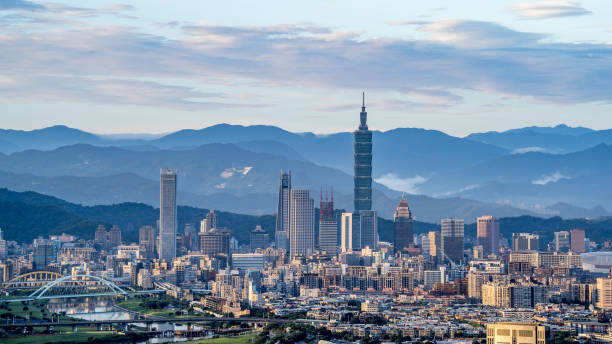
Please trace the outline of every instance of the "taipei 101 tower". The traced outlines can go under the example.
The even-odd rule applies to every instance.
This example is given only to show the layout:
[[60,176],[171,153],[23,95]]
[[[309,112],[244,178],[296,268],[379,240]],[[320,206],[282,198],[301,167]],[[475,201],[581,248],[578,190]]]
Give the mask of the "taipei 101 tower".
[[360,116],[360,124],[359,129],[354,132],[354,212],[357,213],[364,210],[370,211],[372,207],[372,132],[368,129],[367,122],[367,114],[365,104],[365,93],[362,94],[362,106]]

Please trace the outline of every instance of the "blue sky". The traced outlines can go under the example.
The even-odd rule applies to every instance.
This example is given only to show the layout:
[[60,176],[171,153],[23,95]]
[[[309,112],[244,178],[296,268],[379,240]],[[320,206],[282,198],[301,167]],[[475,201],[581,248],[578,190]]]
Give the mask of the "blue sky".
[[222,122],[237,124],[273,124],[290,130],[323,133],[352,130],[357,125],[361,91],[365,89],[371,129],[385,130],[397,127],[418,127],[441,130],[459,137],[475,131],[502,130],[524,126],[565,124],[603,129],[612,127],[612,4],[608,1],[355,1],[135,1],[122,3],[95,1],[44,2],[19,0],[0,0],[0,107],[0,128],[31,129],[60,123],[98,133],[162,133],[184,128],[199,128]]

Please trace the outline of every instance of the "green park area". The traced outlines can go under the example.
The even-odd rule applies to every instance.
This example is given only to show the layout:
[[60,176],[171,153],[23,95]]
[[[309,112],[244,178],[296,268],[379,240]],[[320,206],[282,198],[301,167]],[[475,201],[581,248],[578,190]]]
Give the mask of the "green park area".
[[253,334],[249,334],[247,335],[236,336],[230,337],[224,337],[208,339],[204,339],[193,341],[189,341],[185,343],[193,344],[243,344],[252,343],[257,336]]

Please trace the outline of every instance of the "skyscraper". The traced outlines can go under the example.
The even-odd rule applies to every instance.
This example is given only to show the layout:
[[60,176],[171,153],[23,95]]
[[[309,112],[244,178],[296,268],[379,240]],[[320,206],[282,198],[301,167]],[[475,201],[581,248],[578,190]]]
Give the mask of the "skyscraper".
[[319,247],[320,251],[323,251],[330,255],[336,255],[338,250],[338,225],[336,217],[334,216],[333,195],[333,191],[330,199],[329,200],[326,193],[325,201],[323,201],[323,196],[321,192],[319,224]]
[[570,245],[571,251],[578,253],[583,253],[586,251],[585,242],[585,231],[581,229],[571,229],[570,233],[570,237],[571,243]]
[[0,227],[0,260],[5,259],[7,256],[7,245],[6,240],[4,240],[2,232],[2,230]]
[[50,263],[56,262],[57,258],[57,246],[55,242],[47,239],[37,238],[39,239],[34,239],[33,246],[33,265],[34,269],[39,270],[43,270],[47,268]]
[[210,229],[217,228],[218,224],[217,223],[217,214],[212,209],[206,214],[205,219],[205,231],[209,231]]
[[376,211],[370,210],[361,210],[359,213],[359,225],[361,233],[361,239],[360,248],[368,247],[374,250],[377,249],[378,242],[377,225],[377,215]]
[[460,263],[463,259],[464,231],[464,220],[460,219],[451,218],[441,220],[441,245],[440,243],[441,259],[444,262],[451,261],[454,263]]
[[109,247],[114,249],[122,243],[122,234],[120,229],[117,225],[113,225],[110,230],[108,234]]
[[482,216],[477,218],[477,244],[483,246],[483,254],[486,256],[492,254],[499,255],[499,220],[492,216]]
[[288,250],[289,246],[288,240],[289,240],[290,207],[291,185],[291,172],[284,173],[281,171],[280,173],[279,188],[275,237],[276,247]]
[[440,243],[440,232],[436,231],[430,231],[429,233],[428,231],[429,247],[429,251],[430,259],[435,263],[437,263],[441,261]]
[[367,114],[365,104],[365,96],[363,93],[362,106],[360,117],[360,124],[359,129],[354,132],[354,211],[357,213],[363,210],[371,210],[372,200],[372,132],[368,129],[367,122]]
[[267,248],[269,244],[269,236],[267,232],[266,234],[266,231],[262,229],[261,225],[256,225],[255,229],[251,231],[250,236],[250,247],[251,251],[255,251],[255,249],[260,248]]
[[151,226],[145,225],[147,226],[142,226],[139,230],[139,245],[142,256],[146,258],[153,258],[155,251],[155,229]]
[[352,237],[353,231],[353,227],[352,223],[353,219],[353,213],[342,213],[341,218],[341,251],[343,252],[352,251],[353,247],[352,245],[353,241]]
[[394,252],[400,252],[404,250],[413,242],[413,221],[411,212],[403,194],[402,197],[397,207],[393,217]]
[[539,247],[539,235],[535,234],[525,233],[513,233],[512,238],[512,250],[516,252],[525,251],[537,251]]
[[315,247],[314,236],[315,232],[314,223],[314,201],[310,196],[309,190],[305,189],[291,189],[290,196],[290,202],[289,241],[289,249],[290,257],[305,256],[312,254]]
[[554,239],[555,251],[558,252],[567,252],[570,248],[570,233],[567,231],[560,231],[558,232],[554,232]]
[[159,258],[171,263],[176,256],[177,215],[176,195],[177,183],[177,171],[170,169],[162,169],[160,172],[160,225]]

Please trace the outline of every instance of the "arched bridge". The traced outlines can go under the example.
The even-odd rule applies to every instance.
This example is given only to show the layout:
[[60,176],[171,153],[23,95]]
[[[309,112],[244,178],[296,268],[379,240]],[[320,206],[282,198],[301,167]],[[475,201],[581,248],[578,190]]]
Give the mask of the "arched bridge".
[[60,278],[64,277],[63,275],[56,272],[46,271],[33,271],[18,276],[12,279],[7,282],[1,283],[0,285],[3,290],[22,289],[31,289],[40,287],[45,285]]
[[118,286],[114,283],[101,277],[83,274],[76,274],[78,275],[62,276],[51,281],[47,281],[35,291],[25,298],[0,298],[0,302],[31,301],[43,299],[71,298],[82,297],[109,296],[143,294],[164,293],[164,290],[127,291]]

